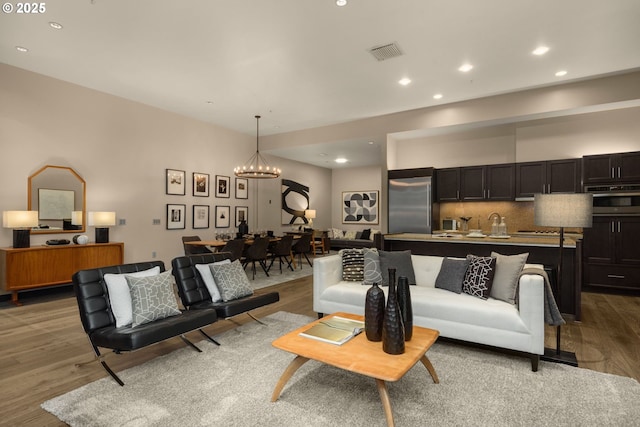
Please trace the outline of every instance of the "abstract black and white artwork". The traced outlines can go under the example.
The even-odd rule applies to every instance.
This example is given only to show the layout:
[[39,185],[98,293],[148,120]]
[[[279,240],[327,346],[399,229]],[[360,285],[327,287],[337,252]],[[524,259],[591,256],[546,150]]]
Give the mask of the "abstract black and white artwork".
[[355,192],[343,192],[341,204],[343,223],[379,224],[379,191],[375,191]]

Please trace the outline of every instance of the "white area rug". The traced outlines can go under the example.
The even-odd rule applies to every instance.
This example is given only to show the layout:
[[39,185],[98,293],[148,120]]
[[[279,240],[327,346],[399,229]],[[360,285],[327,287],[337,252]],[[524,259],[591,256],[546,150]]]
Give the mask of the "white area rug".
[[[269,402],[274,386],[293,356],[270,346],[271,340],[313,319],[303,316],[280,312],[265,318],[266,326],[254,322],[217,336],[222,345],[218,347],[206,341],[200,342],[203,353],[184,348],[119,373],[126,385],[121,387],[107,377],[45,402],[41,406],[71,426],[383,426],[386,422],[374,380],[314,362],[307,362],[291,379],[276,404]],[[531,372],[529,360],[448,343],[435,343],[428,355],[440,378],[440,384],[434,384],[425,368],[419,362],[402,380],[388,385],[396,426],[637,426],[640,422],[640,386],[636,380],[542,361],[538,372]],[[120,357],[136,357],[131,354]]]
[[286,263],[282,267],[282,273],[280,273],[277,259],[274,263],[269,272],[269,276],[268,277],[256,263],[256,272],[255,279],[252,279],[253,275],[251,265],[248,265],[245,270],[250,282],[254,289],[258,289],[278,284],[303,277],[310,276],[313,274],[313,270],[303,257],[302,269],[300,268],[300,264],[298,264],[296,269],[292,271],[286,267]]

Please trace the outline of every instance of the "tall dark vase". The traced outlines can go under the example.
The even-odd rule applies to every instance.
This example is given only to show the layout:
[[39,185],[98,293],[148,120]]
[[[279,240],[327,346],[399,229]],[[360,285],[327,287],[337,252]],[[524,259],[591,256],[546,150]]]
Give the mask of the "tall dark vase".
[[409,282],[407,277],[402,276],[398,278],[397,291],[397,297],[404,327],[404,331],[405,341],[410,341],[412,337],[413,325],[413,318],[411,298]]
[[395,279],[396,270],[393,268],[389,268],[389,291],[385,311],[382,334],[383,351],[389,354],[402,354],[405,350],[404,327],[402,323],[402,319],[397,299]]
[[378,342],[382,340],[382,330],[384,317],[385,303],[385,298],[383,290],[378,285],[378,283],[374,283],[366,293],[365,308],[365,331],[367,339],[370,341]]

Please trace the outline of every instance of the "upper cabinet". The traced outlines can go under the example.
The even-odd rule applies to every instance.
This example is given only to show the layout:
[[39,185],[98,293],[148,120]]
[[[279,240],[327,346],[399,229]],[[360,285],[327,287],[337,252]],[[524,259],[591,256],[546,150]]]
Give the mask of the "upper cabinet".
[[601,155],[587,156],[583,157],[582,165],[583,173],[583,185],[600,184],[640,183],[640,152],[630,152],[628,153],[622,153]]
[[501,200],[508,201],[514,199],[515,185],[515,164],[499,164],[494,165],[439,169],[436,172],[436,182],[437,200],[441,202],[452,201]]
[[536,193],[550,194],[553,193],[573,193],[580,192],[580,159],[564,159],[547,161],[516,163],[516,198],[530,198]]

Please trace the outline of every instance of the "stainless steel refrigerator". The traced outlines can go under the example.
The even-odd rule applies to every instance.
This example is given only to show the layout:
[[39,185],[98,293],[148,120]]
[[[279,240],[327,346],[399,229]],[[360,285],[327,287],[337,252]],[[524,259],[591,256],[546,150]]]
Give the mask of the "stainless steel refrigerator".
[[430,234],[432,230],[432,176],[402,177],[395,178],[393,172],[400,172],[398,171],[389,171],[388,188],[388,225],[389,233],[421,233]]

